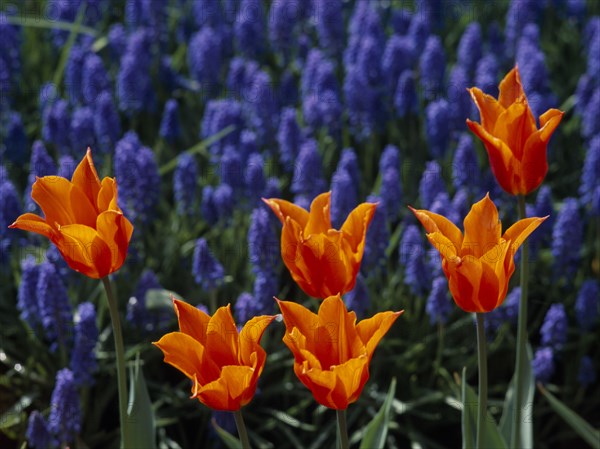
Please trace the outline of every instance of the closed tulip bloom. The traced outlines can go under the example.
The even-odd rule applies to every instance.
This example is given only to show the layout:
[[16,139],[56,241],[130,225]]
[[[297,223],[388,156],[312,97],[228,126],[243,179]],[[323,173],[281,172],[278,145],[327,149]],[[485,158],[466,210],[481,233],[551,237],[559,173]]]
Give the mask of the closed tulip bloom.
[[330,214],[330,191],[316,197],[311,204],[310,212],[296,205],[282,199],[268,199],[264,200],[282,222],[281,247],[282,257],[295,282],[309,295],[321,299],[334,295],[347,293],[354,288],[364,251],[366,234],[377,205],[372,203],[362,203],[352,210],[339,231],[332,228]]
[[564,112],[551,108],[539,117],[540,128],[538,129],[535,118],[528,103],[521,81],[518,68],[516,67],[508,73],[499,86],[500,91],[498,100],[484,93],[477,86],[470,89],[471,96],[480,112],[481,124],[467,119],[468,126],[483,142],[488,153],[492,170],[500,186],[507,192],[514,195],[525,195],[536,189],[540,185],[548,170],[546,150],[549,140],[562,119]]
[[90,148],[76,169],[71,180],[55,176],[45,176],[36,180],[32,187],[31,196],[44,212],[44,218],[31,213],[22,214],[10,227],[38,233],[48,238],[54,243],[69,266],[73,269],[92,278],[100,279],[118,270],[124,262],[133,230],[133,226],[123,214],[117,203],[117,183],[115,179],[107,177],[100,181],[94,166]]
[[174,306],[178,319],[180,331],[167,334],[154,344],[162,350],[165,356],[164,361],[178,369],[193,382],[191,398],[196,398],[211,409],[227,411],[236,411],[250,402],[255,393],[258,379],[263,370],[267,354],[259,344],[266,327],[276,316],[258,316],[249,320],[239,333],[232,316],[230,305],[218,309],[212,317],[193,306],[182,301],[174,300]]
[[442,260],[442,268],[449,283],[449,288],[457,305],[466,312],[488,312],[500,306],[505,298],[510,278],[515,270],[514,259],[515,253],[525,240],[547,217],[541,218],[536,217],[523,219],[517,222],[502,234],[502,225],[498,217],[498,210],[487,194],[481,201],[474,204],[464,220],[464,234],[450,221],[444,217],[426,210],[417,210],[411,209],[427,231],[427,236],[432,245],[440,252]]
[[377,345],[401,313],[388,311],[379,313],[368,319],[362,320],[357,325],[355,311],[348,312],[340,295],[327,297],[321,304],[317,315],[295,302],[278,301],[286,327],[286,331],[283,340],[294,355],[294,371],[298,378],[311,392],[318,403],[332,409],[343,410],[358,399],[369,377],[369,364]]

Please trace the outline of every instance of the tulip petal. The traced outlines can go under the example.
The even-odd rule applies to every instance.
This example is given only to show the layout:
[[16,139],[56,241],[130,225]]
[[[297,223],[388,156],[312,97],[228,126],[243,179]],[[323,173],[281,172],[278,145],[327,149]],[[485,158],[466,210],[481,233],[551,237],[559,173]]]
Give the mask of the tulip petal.
[[81,189],[64,178],[56,176],[46,176],[35,181],[32,187],[31,196],[40,207],[44,213],[46,222],[54,226],[56,222],[58,225],[81,224],[94,228],[96,224],[96,218],[97,214],[95,208]]
[[295,282],[299,284],[302,289],[308,294],[315,297],[319,294],[311,287],[310,278],[310,270],[302,256],[301,248],[303,243],[302,229],[297,221],[287,217],[282,230],[281,239],[281,250],[282,258],[291,275]]
[[541,183],[546,175],[548,170],[547,157],[547,145],[552,135],[560,123],[564,113],[555,109],[550,109],[540,117],[540,122],[541,128],[530,135],[524,146],[524,155],[522,163],[522,169],[526,191],[529,192],[537,188]]
[[331,408],[336,408],[336,404],[332,400],[331,396],[337,384],[337,376],[330,370],[326,369],[322,370],[316,368],[308,369],[308,363],[304,362],[303,364],[295,364],[294,369],[295,373],[305,386],[307,386],[313,394],[316,401],[325,406]]
[[235,365],[238,363],[239,338],[238,331],[232,316],[230,304],[226,306],[219,307],[209,321],[206,333],[206,343],[207,353],[218,366]]
[[195,395],[202,402],[214,410],[233,411],[239,410],[245,404],[242,400],[242,396],[248,389],[252,387],[252,379],[253,369],[245,366],[224,366],[218,379],[210,383],[199,388]]
[[499,88],[499,102],[502,107],[506,109],[510,107],[514,103],[519,100],[525,98],[525,93],[523,89],[518,68],[517,66],[508,73],[500,83]]
[[239,335],[239,363],[249,366],[252,366],[251,354],[261,350],[260,341],[267,327],[275,318],[275,316],[265,316],[267,315],[254,317],[247,322],[242,329]]
[[353,312],[348,312],[344,303],[339,295],[334,295],[324,299],[319,309],[318,315],[319,321],[319,330],[323,329],[327,332],[326,337],[331,344],[325,346],[330,346],[332,352],[317,357],[323,362],[323,357],[327,357],[332,361],[327,365],[338,365],[358,355],[364,347],[358,336],[355,326],[356,320],[356,314]]
[[351,403],[355,402],[359,397],[369,377],[369,368],[368,370],[369,358],[364,355],[349,360],[339,365],[335,366],[332,370],[336,377],[336,385],[331,395],[332,402],[337,405],[336,409],[345,409]]
[[304,284],[310,283],[307,293],[312,292],[312,296],[319,297],[319,295],[329,296],[347,292],[348,268],[342,258],[344,254],[339,245],[332,241],[322,234],[312,234],[309,238],[304,241],[300,247],[300,255],[304,263],[308,270],[307,276],[303,279]]
[[326,192],[319,195],[312,201],[310,210],[309,219],[304,229],[303,235],[306,239],[312,234],[316,234],[325,233],[332,228],[330,217],[330,200],[331,192]]
[[262,199],[273,211],[284,225],[288,216],[294,221],[298,223],[303,230],[306,226],[309,219],[309,213],[304,209],[288,201],[279,199]]
[[15,222],[8,227],[10,228],[33,232],[44,236],[52,240],[56,235],[56,230],[51,227],[44,219],[32,213],[25,213],[17,218]]
[[524,101],[514,103],[499,116],[495,126],[491,134],[506,144],[514,156],[518,161],[522,161],[524,154],[525,143],[531,134],[535,133],[537,129],[535,119],[526,101]]
[[[483,312],[488,312],[496,308],[499,304],[499,293],[500,287],[497,275],[493,267],[484,262],[481,264],[482,270],[481,279],[479,283],[479,290],[477,300],[479,306]],[[503,260],[504,259],[500,259],[502,264]]]
[[112,272],[112,256],[111,249],[94,228],[80,224],[72,224],[60,227],[59,231],[63,238],[62,242],[58,248],[69,266],[73,269],[93,278],[98,279],[104,277]]
[[[157,342],[152,343],[160,348],[164,354],[164,361],[176,368],[192,380],[197,376],[204,372],[201,361],[204,351],[204,347],[196,340],[190,336],[181,332],[173,332],[165,335]],[[200,384],[204,383],[199,379]]]
[[428,239],[432,245],[440,254],[442,258],[446,259],[455,260],[461,247],[457,248],[454,245],[446,236],[439,232],[434,232],[426,235]]
[[489,197],[488,193],[484,198],[478,202],[474,204],[464,220],[464,226],[465,232],[463,241],[460,252],[461,256],[472,255],[479,258],[489,249],[496,245],[501,236],[501,224],[498,217],[498,210],[493,202]]
[[92,205],[96,205],[96,203],[101,186],[99,178],[92,159],[91,151],[88,147],[86,154],[75,170],[72,177],[72,183],[78,186],[88,199]]
[[117,204],[117,184],[114,178],[105,177],[102,181],[100,190],[99,190],[97,198],[94,202],[97,206],[97,208],[100,213],[109,210],[121,211]]
[[341,228],[345,239],[348,241],[353,252],[360,253],[360,260],[363,254],[366,237],[367,229],[372,220],[378,204],[372,203],[362,203],[352,210],[345,221]]
[[281,311],[286,328],[286,332],[291,332],[293,328],[297,328],[302,334],[309,336],[318,327],[319,321],[318,315],[312,312],[308,309],[297,303],[289,301],[284,301],[276,299],[278,305]]
[[467,312],[481,312],[483,311],[479,304],[478,296],[479,294],[479,285],[483,271],[480,260],[472,256],[468,256],[455,263],[449,262],[446,267],[448,274],[449,288],[456,303],[460,308]]
[[509,193],[513,194],[517,194],[521,193],[515,184],[515,178],[520,179],[520,166],[515,165],[515,159],[510,150],[505,143],[490,134],[479,124],[467,120],[467,124],[473,133],[479,137],[483,142],[489,157],[491,167],[496,179],[502,188]]
[[378,313],[372,317],[359,322],[356,329],[359,336],[365,346],[369,360],[371,359],[377,345],[390,328],[395,321],[403,312],[403,311],[394,312],[389,311]]
[[179,327],[181,332],[190,336],[203,345],[206,345],[206,335],[210,319],[210,316],[192,305],[180,300],[174,299],[173,301],[174,307],[178,320]]
[[[504,109],[495,98],[490,95],[485,94],[478,88],[475,87],[468,90],[480,113],[481,126],[486,130],[490,130],[494,128],[497,119]],[[471,120],[467,120],[468,123]]]
[[503,236],[504,239],[511,241],[511,247],[513,255],[517,251],[527,237],[548,218],[547,216],[542,218],[537,217],[533,217],[520,220],[507,229]]
[[111,262],[112,272],[122,266],[127,254],[129,242],[133,231],[133,227],[127,218],[124,217],[122,213],[112,210],[108,210],[97,216],[96,229],[100,238],[106,242],[110,249],[112,257]]
[[439,232],[449,240],[456,249],[458,251],[462,245],[463,235],[457,226],[445,217],[441,215],[425,210],[416,210],[409,206],[409,208],[425,228],[428,233],[432,233]]

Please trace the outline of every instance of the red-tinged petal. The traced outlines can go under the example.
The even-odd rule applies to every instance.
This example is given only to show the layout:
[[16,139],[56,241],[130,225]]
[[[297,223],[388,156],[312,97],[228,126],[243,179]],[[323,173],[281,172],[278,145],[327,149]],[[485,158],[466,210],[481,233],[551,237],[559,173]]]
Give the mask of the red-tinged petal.
[[472,132],[478,136],[483,142],[489,157],[491,167],[496,179],[502,188],[509,193],[515,195],[520,193],[519,189],[519,185],[516,181],[520,180],[520,165],[516,166],[516,160],[510,150],[505,143],[490,134],[478,124],[467,120],[467,123]]
[[196,375],[201,385],[203,383],[200,375],[204,372],[201,361],[204,351],[204,347],[196,340],[189,335],[179,332],[173,332],[165,335],[157,342],[152,343],[160,348],[164,354],[164,361],[169,364],[175,367],[189,378],[193,380]]
[[202,345],[206,345],[206,335],[210,319],[210,316],[192,305],[180,300],[174,299],[173,301],[174,307],[178,320],[179,327],[181,332],[190,336],[196,340]]
[[[499,104],[495,98],[482,92],[479,88],[472,88],[468,90],[480,113],[481,125],[484,129],[489,130],[494,128],[497,118],[505,109]],[[468,123],[471,120],[467,120]]]
[[[356,320],[356,316],[354,312],[348,312],[344,303],[339,295],[335,295],[324,299],[319,308],[318,316],[319,320],[319,329],[326,330],[325,338],[329,339],[328,345],[331,349],[331,353],[326,354],[332,361],[327,365],[339,365],[359,354],[364,346],[358,336],[355,326]],[[323,361],[322,357],[318,358]]]
[[301,228],[304,229],[309,219],[309,212],[302,208],[288,201],[279,199],[262,199],[273,211],[284,225],[288,216],[289,217],[300,225]]
[[298,223],[289,217],[284,224],[281,236],[281,250],[282,258],[292,277],[297,284],[308,294],[312,296],[316,296],[317,292],[313,290],[309,281],[310,277],[310,270],[302,256],[301,248],[303,244],[302,229]]
[[513,255],[517,251],[527,237],[549,217],[538,218],[540,217],[532,217],[517,221],[517,222],[507,229],[502,238],[511,241],[511,247]]
[[336,375],[331,370],[323,370],[315,368],[308,369],[308,363],[304,362],[303,364],[295,364],[294,371],[303,384],[309,388],[317,402],[327,407],[335,409],[338,405],[334,403],[331,397],[333,391],[334,391],[337,381]]
[[96,205],[96,203],[101,186],[99,178],[92,159],[91,151],[88,147],[86,154],[75,170],[72,177],[72,183],[78,186],[87,197],[91,205]]
[[443,259],[456,260],[460,248],[456,248],[452,242],[444,235],[439,232],[434,232],[426,235],[428,239],[432,245],[440,254]]
[[56,176],[47,176],[42,178],[39,178],[33,183],[31,195],[34,200],[40,207],[44,213],[46,221],[53,226],[57,223],[58,225],[80,224],[92,227],[95,227],[97,213],[95,208],[81,189],[64,178]]
[[525,102],[515,102],[499,116],[493,131],[490,133],[496,138],[504,142],[518,161],[522,161],[526,142],[530,135],[536,132],[537,129],[535,120],[527,103]]
[[348,241],[353,252],[360,253],[361,259],[365,243],[367,230],[372,220],[377,208],[377,204],[371,203],[362,203],[353,210],[351,211],[341,228],[345,239]]
[[307,289],[300,285],[306,293],[320,299],[340,293],[345,293],[345,289],[347,282],[347,269],[340,254],[340,249],[323,234],[312,234],[310,238],[305,240],[300,247],[300,255],[308,271],[303,281],[310,286]]
[[456,225],[443,216],[426,210],[416,210],[409,206],[409,208],[414,214],[424,227],[427,233],[434,233],[438,232],[443,235],[446,239],[450,241],[456,250],[460,249],[463,239],[463,235]]
[[499,104],[506,109],[510,107],[514,103],[525,98],[525,94],[522,85],[519,72],[517,66],[509,72],[501,82],[499,86]]
[[457,263],[448,263],[446,268],[448,272],[449,288],[456,303],[460,308],[467,312],[481,312],[483,311],[479,303],[479,285],[482,274],[481,262],[476,258],[472,256],[468,256]]
[[489,197],[488,193],[484,198],[478,202],[474,204],[464,220],[464,226],[465,232],[460,254],[462,256],[469,255],[473,255],[478,258],[499,242],[501,235],[502,226],[499,220],[497,208],[493,202]]
[[208,384],[203,386],[197,391],[196,396],[202,403],[215,410],[234,411],[238,410],[245,404],[242,400],[243,394],[249,389],[255,389],[256,385],[252,385],[253,369],[245,366],[224,366],[218,379]]
[[484,312],[489,312],[495,309],[499,304],[499,293],[502,289],[495,271],[493,267],[483,261],[481,264],[482,270],[481,279],[479,285],[479,291],[478,298],[479,305]]
[[207,329],[206,342],[207,353],[215,362],[218,366],[235,365],[238,363],[239,340],[239,334],[231,313],[230,305],[218,308],[209,321]]
[[368,319],[363,320],[358,323],[356,330],[366,349],[368,358],[370,360],[378,344],[388,331],[397,318],[404,312],[402,311],[394,312],[388,311],[386,312],[381,312]]
[[318,326],[319,321],[318,316],[305,307],[297,303],[289,301],[284,301],[277,299],[277,303],[280,309],[286,328],[286,332],[288,333],[292,332],[293,328],[297,328],[303,335],[310,336]]
[[547,155],[547,146],[550,139],[555,130],[562,120],[563,113],[555,109],[551,109],[540,117],[540,123],[542,127],[531,135],[525,144],[524,155],[522,163],[523,180],[524,184],[522,188],[523,193],[528,193],[536,189],[541,183],[546,175],[548,170]]
[[331,192],[326,192],[317,196],[312,202],[310,212],[309,219],[304,229],[303,235],[306,238],[312,234],[316,234],[325,233],[332,228],[330,217],[330,198]]
[[332,402],[336,405],[336,409],[345,409],[348,405],[357,401],[369,377],[369,358],[365,355],[348,360],[342,364],[335,366],[332,370],[337,379],[335,388],[331,395]]
[[112,261],[112,256],[111,249],[94,228],[79,224],[73,224],[65,226],[61,226],[59,230],[62,237],[62,241],[58,248],[69,266],[76,271],[78,271],[92,278],[98,279],[106,276],[111,273]]
[[244,364],[248,366],[252,366],[251,355],[260,349],[260,341],[267,327],[275,318],[274,314],[273,316],[260,316],[254,317],[247,322],[242,329],[239,335],[239,363]]
[[95,203],[99,212],[103,212],[109,210],[121,211],[117,203],[117,184],[114,178],[105,177],[102,181],[100,189],[98,193],[97,199]]
[[125,218],[121,212],[110,210],[98,214],[96,225],[97,232],[101,239],[105,241],[111,251],[112,256],[111,263],[111,272],[118,270],[123,264],[127,254],[130,239],[133,231],[133,227],[129,221]]
[[15,222],[8,227],[10,228],[23,230],[36,233],[44,236],[52,240],[56,235],[56,230],[49,225],[44,219],[32,213],[25,213],[17,218]]

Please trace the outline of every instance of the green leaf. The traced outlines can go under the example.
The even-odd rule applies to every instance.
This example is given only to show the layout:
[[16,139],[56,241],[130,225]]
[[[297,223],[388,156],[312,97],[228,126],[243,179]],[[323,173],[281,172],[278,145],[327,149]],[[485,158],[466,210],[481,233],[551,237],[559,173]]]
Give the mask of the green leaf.
[[212,425],[226,447],[230,449],[242,449],[242,446],[240,440],[234,436],[218,425],[214,417],[211,421]]
[[380,409],[378,412],[367,426],[361,442],[360,449],[383,449],[385,446],[389,423],[391,418],[391,410],[396,388],[396,380],[394,377],[391,382],[387,396]]
[[[461,383],[462,417],[463,449],[475,448],[478,413],[478,396],[471,387],[469,387],[466,381],[466,368],[463,368]],[[488,412],[487,415],[484,440],[482,446],[488,449],[507,449],[508,447],[506,442],[499,430],[494,419]]]
[[570,425],[573,430],[593,448],[600,448],[600,429],[595,429],[587,422],[576,413],[548,391],[540,384],[538,384],[538,388],[544,397],[546,398],[553,409],[562,419]]
[[[187,150],[183,152],[189,155],[202,154],[207,158],[209,157],[205,150],[214,143],[220,140],[235,130],[235,126],[230,125],[209,137]],[[159,168],[159,174],[162,176],[168,173],[176,168],[180,154]]]
[[[523,374],[521,378],[523,395],[522,394],[521,413],[521,426],[520,447],[527,449],[533,448],[533,428],[532,411],[534,395],[534,376],[531,368],[532,356],[532,351],[531,346],[527,343],[526,360],[523,364]],[[506,441],[511,441],[514,424],[514,403],[515,379],[514,375],[509,385],[505,398],[502,415],[499,426],[500,431]]]
[[64,47],[61,53],[60,58],[53,77],[53,82],[56,88],[60,86],[64,72],[71,50],[80,31],[85,14],[85,3],[80,6],[80,7],[74,23]]
[[171,310],[173,307],[173,298],[180,300],[185,301],[180,295],[172,291],[165,289],[149,289],[146,293],[145,298],[145,302],[146,308],[151,309],[155,309],[166,308]]
[[125,422],[126,429],[125,432],[129,436],[128,440],[130,445],[135,448],[156,449],[156,437],[155,418],[142,370],[140,361],[139,354],[133,366],[130,370],[129,405]]
[[465,449],[474,448],[476,437],[476,405],[469,401],[467,390],[466,373],[466,368],[463,368],[461,380],[461,393],[462,411],[461,415],[462,433],[462,448]]

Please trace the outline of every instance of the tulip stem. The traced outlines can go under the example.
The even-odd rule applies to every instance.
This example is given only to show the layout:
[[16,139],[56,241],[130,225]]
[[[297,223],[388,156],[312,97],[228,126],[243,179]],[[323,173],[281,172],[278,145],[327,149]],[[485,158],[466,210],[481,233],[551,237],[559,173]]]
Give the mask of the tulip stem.
[[349,449],[349,442],[347,428],[346,411],[345,409],[341,410],[336,410],[337,414],[337,420],[339,432],[340,449]]
[[233,412],[238,433],[243,449],[250,449],[250,444],[245,424],[241,411],[242,410],[238,410]]
[[[513,414],[514,418],[513,425],[513,430],[510,447],[520,447],[521,419],[523,396],[524,373],[526,361],[527,327],[527,309],[529,266],[529,260],[528,242],[524,241],[521,248],[521,270],[520,281],[521,295],[519,307],[517,337],[516,360],[514,378],[515,397]],[[519,219],[526,219],[525,200],[525,195],[518,195],[518,205]]]
[[478,392],[479,396],[478,415],[477,427],[476,446],[478,449],[484,447],[485,424],[487,417],[487,354],[485,330],[485,326],[484,322],[485,318],[484,313],[476,313],[477,329],[478,358],[479,380],[479,388]]
[[124,449],[131,447],[127,433],[127,428],[126,423],[128,395],[127,391],[125,365],[125,356],[123,338],[119,315],[117,299],[114,294],[108,277],[104,277],[102,280],[107,296],[111,321],[112,325],[116,357],[117,376],[118,384],[119,408],[121,439],[121,448]]

